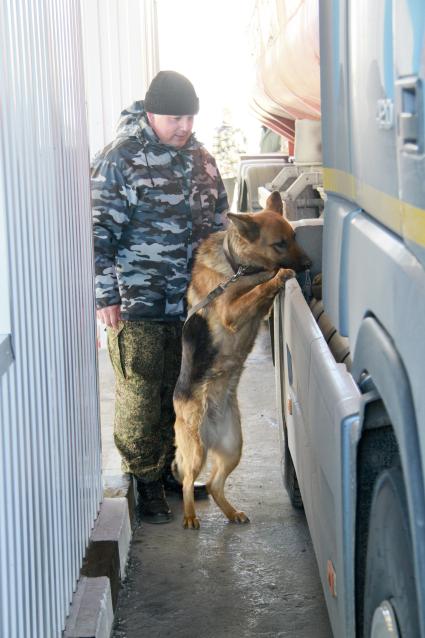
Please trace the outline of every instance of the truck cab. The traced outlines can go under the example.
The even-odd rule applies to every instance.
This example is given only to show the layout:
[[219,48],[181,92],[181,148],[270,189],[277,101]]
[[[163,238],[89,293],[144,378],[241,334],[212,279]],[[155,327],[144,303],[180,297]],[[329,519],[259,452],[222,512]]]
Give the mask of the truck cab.
[[[303,214],[303,193],[297,193],[299,214],[293,222],[298,238],[312,258],[311,276],[290,281],[275,303],[273,329],[278,410],[280,423],[283,477],[294,507],[304,507],[312,537],[334,636],[342,637],[425,636],[425,395],[424,391],[425,331],[425,154],[423,85],[425,72],[425,10],[422,2],[347,0],[338,2],[322,0],[316,25],[320,34],[320,82],[322,166],[316,166],[314,173],[323,175],[323,192],[318,181],[313,186],[324,198],[323,210],[312,216]],[[287,188],[283,187],[282,198],[288,200]],[[297,141],[295,125],[295,166]]]

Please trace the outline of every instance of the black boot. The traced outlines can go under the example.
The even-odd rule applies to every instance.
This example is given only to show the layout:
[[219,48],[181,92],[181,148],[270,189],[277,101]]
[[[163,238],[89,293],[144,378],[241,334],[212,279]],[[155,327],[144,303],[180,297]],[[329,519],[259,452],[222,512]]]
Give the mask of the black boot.
[[[163,474],[163,483],[165,491],[170,493],[175,493],[182,497],[182,485],[177,481],[172,472],[171,469],[166,469]],[[194,496],[196,500],[199,500],[208,498],[208,492],[205,484],[200,482],[195,482],[194,487]]]
[[137,479],[137,486],[139,498],[139,511],[141,520],[150,523],[156,524],[167,523],[172,520],[172,514],[165,497],[163,482],[159,480],[147,482]]

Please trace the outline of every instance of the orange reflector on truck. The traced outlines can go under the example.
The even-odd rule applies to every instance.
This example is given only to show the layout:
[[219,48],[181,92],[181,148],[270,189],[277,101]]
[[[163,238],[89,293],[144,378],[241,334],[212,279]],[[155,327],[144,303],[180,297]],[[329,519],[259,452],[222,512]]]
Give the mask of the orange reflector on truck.
[[337,597],[336,584],[336,573],[333,564],[331,560],[327,560],[327,578],[329,589],[333,597]]

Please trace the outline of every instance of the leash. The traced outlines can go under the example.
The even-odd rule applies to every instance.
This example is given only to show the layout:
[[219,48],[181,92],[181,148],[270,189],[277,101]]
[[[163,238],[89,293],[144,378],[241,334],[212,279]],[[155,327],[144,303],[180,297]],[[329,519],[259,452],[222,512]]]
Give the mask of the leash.
[[242,276],[249,274],[250,266],[239,266],[238,271],[234,274],[224,282],[221,283],[214,289],[201,301],[191,308],[184,323],[186,324],[193,315],[198,311],[206,306],[222,294],[223,294],[227,287],[238,280]]
[[[228,237],[226,234],[223,244],[223,251],[226,258],[235,273],[225,281],[221,283],[215,288],[202,300],[190,309],[184,323],[186,324],[194,314],[209,304],[218,297],[223,294],[227,287],[236,282],[240,277],[259,273],[266,269],[248,265],[242,266],[237,264],[234,253],[231,248],[228,242]],[[305,272],[304,283],[302,287],[303,293],[309,302],[312,297],[312,285],[309,268]]]
[[199,310],[205,307],[224,292],[228,286],[237,281],[240,277],[253,274],[256,274],[265,270],[264,268],[258,268],[254,266],[247,265],[243,266],[237,264],[234,253],[231,248],[228,241],[228,236],[226,233],[223,243],[223,252],[234,273],[233,275],[224,282],[221,283],[214,289],[201,301],[193,307],[192,307],[188,313],[185,323]]

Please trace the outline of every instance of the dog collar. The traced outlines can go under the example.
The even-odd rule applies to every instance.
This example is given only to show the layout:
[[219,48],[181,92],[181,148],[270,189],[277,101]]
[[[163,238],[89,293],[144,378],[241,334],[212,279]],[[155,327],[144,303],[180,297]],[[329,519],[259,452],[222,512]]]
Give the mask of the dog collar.
[[235,255],[229,244],[227,233],[223,242],[223,251],[226,258],[231,267],[235,274],[240,272],[240,276],[255,274],[263,272],[267,269],[253,266],[245,265],[238,264],[235,258]]

